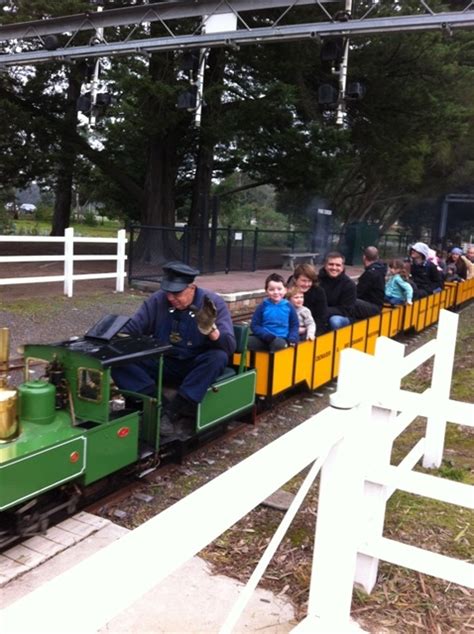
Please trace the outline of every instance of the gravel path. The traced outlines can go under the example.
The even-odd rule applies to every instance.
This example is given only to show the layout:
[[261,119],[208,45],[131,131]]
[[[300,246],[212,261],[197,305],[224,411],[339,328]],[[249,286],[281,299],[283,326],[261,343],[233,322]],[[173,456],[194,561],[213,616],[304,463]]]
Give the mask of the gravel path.
[[77,295],[73,298],[67,298],[61,295],[26,297],[9,301],[2,300],[0,304],[0,327],[10,327],[10,356],[16,358],[18,346],[27,343],[44,343],[60,341],[75,335],[79,336],[83,334],[104,315],[111,314],[131,315],[143,301],[148,294],[138,291],[127,291],[123,293],[118,293],[107,291],[97,291]]

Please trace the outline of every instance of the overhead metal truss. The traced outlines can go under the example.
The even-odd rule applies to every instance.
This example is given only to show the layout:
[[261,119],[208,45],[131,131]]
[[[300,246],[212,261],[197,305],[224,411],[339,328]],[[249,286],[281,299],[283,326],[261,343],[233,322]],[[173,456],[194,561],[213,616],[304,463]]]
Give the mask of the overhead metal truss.
[[[85,30],[96,30],[101,28],[114,27],[155,22],[166,22],[170,20],[181,20],[185,18],[225,13],[231,12],[237,14],[243,12],[260,10],[285,8],[285,14],[290,9],[307,5],[316,5],[316,0],[168,0],[163,2],[105,10],[100,12],[90,12],[82,14],[72,15],[0,26],[0,41],[12,39],[20,39],[67,32],[77,32]],[[324,3],[337,0],[320,0]]]
[[[147,54],[157,51],[244,45],[260,43],[277,42],[332,36],[343,36],[348,37],[388,33],[443,30],[449,33],[457,29],[469,29],[474,27],[474,1],[470,2],[463,10],[436,13],[430,9],[424,0],[420,0],[420,5],[427,13],[376,18],[368,15],[377,11],[376,4],[360,18],[344,15],[339,20],[336,13],[332,16],[325,6],[334,0],[212,0],[173,0],[165,2],[48,19],[30,22],[0,26],[0,41],[5,42],[7,47],[12,40],[19,42],[34,37],[41,45],[43,36],[72,32],[66,45],[55,50],[36,49],[0,54],[0,66],[16,66],[58,60],[66,61],[84,57],[93,58],[132,54]],[[215,33],[202,33],[200,26],[187,34],[178,33],[171,28],[170,21],[212,15],[221,13],[233,13],[237,16],[238,30]],[[136,24],[123,41],[98,41],[92,37],[89,45],[74,45],[75,36],[82,31],[96,31],[109,27],[126,26]],[[284,19],[291,10],[308,5],[316,6],[329,20],[299,24],[285,24]],[[281,8],[282,12],[266,27],[251,28],[242,13],[271,9]],[[160,22],[165,28],[166,36],[132,39],[137,27],[150,22]]]

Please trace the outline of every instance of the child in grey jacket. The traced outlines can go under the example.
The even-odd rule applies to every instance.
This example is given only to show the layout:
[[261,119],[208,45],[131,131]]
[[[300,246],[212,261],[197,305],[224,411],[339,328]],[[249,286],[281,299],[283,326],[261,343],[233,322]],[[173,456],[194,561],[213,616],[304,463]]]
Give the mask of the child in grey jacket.
[[288,297],[291,303],[295,309],[298,316],[299,324],[299,335],[300,341],[310,340],[314,340],[316,335],[316,324],[310,310],[304,306],[304,293],[296,286],[289,290]]

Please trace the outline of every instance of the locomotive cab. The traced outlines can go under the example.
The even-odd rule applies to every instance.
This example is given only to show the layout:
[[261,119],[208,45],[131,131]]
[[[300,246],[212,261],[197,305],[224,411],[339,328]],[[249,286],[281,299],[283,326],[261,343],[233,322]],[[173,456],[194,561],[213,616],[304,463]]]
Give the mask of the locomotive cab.
[[26,378],[34,370],[42,369],[43,375],[39,378],[27,380],[18,387],[16,423],[19,433],[9,435],[0,446],[0,512],[68,482],[73,482],[86,486],[138,460],[140,451],[141,426],[149,426],[142,434],[153,443],[153,451],[159,446],[159,428],[158,419],[162,396],[158,387],[152,415],[142,423],[143,413],[141,409],[127,407],[125,399],[111,383],[111,367],[139,358],[156,357],[160,360],[169,346],[161,346],[151,338],[122,336],[118,333],[101,339],[90,335],[54,344],[25,345],[25,364]]

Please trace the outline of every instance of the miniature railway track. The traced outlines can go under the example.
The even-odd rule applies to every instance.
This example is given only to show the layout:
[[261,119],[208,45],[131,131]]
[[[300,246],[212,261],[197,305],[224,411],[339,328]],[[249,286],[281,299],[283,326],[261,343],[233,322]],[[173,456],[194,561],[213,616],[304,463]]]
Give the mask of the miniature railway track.
[[[249,423],[239,423],[229,427],[231,423],[227,422],[218,428],[203,435],[204,439],[191,443],[175,454],[165,453],[155,467],[151,468],[146,466],[140,472],[140,466],[137,462],[131,469],[125,468],[121,473],[108,476],[85,492],[85,498],[75,505],[65,506],[50,514],[54,521],[40,520],[41,509],[32,512],[28,508],[25,516],[24,535],[10,536],[0,528],[0,555],[7,550],[36,535],[45,534],[47,530],[78,511],[83,511],[93,514],[97,514],[110,506],[116,506],[122,501],[130,497],[143,486],[144,482],[152,482],[153,476],[158,469],[161,475],[165,475],[178,463],[198,450],[204,447],[208,448],[219,442],[223,442],[242,433]],[[30,528],[25,524],[30,520],[34,523]]]

